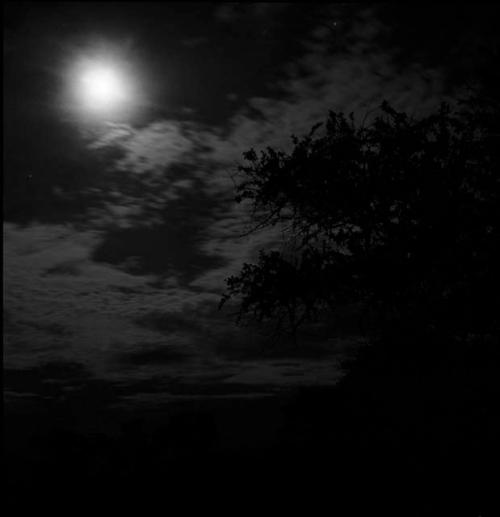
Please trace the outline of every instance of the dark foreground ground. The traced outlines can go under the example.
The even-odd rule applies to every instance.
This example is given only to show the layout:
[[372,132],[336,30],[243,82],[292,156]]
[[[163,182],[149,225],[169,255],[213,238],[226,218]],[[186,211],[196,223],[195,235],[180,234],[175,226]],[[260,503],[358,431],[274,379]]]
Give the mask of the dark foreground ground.
[[23,514],[28,508],[40,512],[72,514],[131,510],[141,515],[190,513],[194,507],[206,513],[240,515],[250,509],[257,513],[298,511],[302,515],[460,515],[481,516],[498,515],[499,487],[499,363],[497,345],[490,340],[479,349],[475,342],[437,354],[435,348],[422,346],[414,354],[391,347],[366,354],[335,388],[308,388],[258,397],[196,397],[155,407],[119,408],[84,396],[55,400],[6,404],[4,433],[7,481],[4,485],[9,515]]

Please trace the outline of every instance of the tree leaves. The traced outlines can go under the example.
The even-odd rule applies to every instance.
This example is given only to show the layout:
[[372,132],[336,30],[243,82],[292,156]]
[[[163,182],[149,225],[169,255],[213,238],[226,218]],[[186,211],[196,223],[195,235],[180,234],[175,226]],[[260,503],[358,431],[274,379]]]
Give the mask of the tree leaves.
[[[443,103],[437,112],[417,121],[383,102],[380,114],[369,127],[356,127],[353,116],[329,111],[323,136],[315,136],[319,123],[304,138],[292,137],[294,148],[288,155],[269,147],[259,155],[252,149],[243,155],[247,163],[238,169],[243,176],[237,188],[236,201],[250,200],[254,215],[266,214],[255,227],[255,231],[286,222],[290,229],[288,245],[293,259],[279,251],[261,252],[257,265],[245,264],[239,275],[227,280],[228,291],[223,300],[235,297],[241,300],[240,316],[250,314],[258,320],[278,318],[280,322],[287,321],[289,330],[294,334],[300,324],[335,302],[355,301],[381,307],[385,314],[399,313],[400,320],[420,318],[423,325],[449,324],[456,317],[463,329],[485,322],[479,313],[490,314],[486,307],[499,294],[491,287],[499,280],[494,265],[500,258],[495,250],[499,240],[500,207],[498,154],[492,140],[488,138],[488,122],[494,119],[490,113],[480,112],[470,103],[458,113]],[[473,292],[483,299],[471,301],[465,298]]]

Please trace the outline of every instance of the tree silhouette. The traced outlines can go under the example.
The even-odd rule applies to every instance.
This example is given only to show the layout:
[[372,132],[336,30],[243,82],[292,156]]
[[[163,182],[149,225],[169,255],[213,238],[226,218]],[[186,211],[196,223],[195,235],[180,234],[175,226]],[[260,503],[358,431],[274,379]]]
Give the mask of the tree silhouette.
[[371,125],[355,124],[354,116],[330,111],[322,135],[316,136],[322,124],[316,124],[304,138],[292,136],[293,149],[289,154],[269,147],[258,155],[254,148],[243,154],[246,164],[240,166],[241,181],[236,185],[236,201],[251,204],[255,233],[280,224],[286,235],[286,249],[261,251],[257,264],[245,264],[239,274],[226,279],[227,289],[220,306],[233,297],[240,301],[239,319],[250,316],[260,321],[276,320],[278,331],[288,330],[294,337],[300,325],[323,314],[334,315],[337,307],[356,302],[376,316],[375,333],[391,330],[444,332],[452,336],[498,331],[495,312],[499,299],[499,258],[500,186],[497,124],[498,106],[480,104],[470,99],[454,111],[445,103],[433,114],[418,120],[395,110],[385,101]]

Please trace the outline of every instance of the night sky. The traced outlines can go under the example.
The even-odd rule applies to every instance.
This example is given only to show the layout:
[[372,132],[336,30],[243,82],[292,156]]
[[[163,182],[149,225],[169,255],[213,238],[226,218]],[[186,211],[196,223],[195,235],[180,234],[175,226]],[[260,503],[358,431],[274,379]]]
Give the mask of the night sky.
[[[311,340],[292,354],[288,349],[268,351],[258,327],[238,328],[227,311],[216,310],[227,276],[238,272],[243,262],[255,260],[259,250],[279,245],[279,230],[241,238],[251,223],[244,206],[234,203],[233,176],[245,150],[273,145],[289,151],[292,134],[300,135],[325,118],[329,109],[353,113],[359,121],[387,99],[395,107],[418,116],[427,114],[444,99],[452,103],[478,81],[487,91],[492,59],[497,18],[493,6],[370,6],[342,4],[256,3],[241,4],[120,2],[44,3],[15,2],[4,6],[4,340],[5,402],[12,407],[33,407],[51,399],[61,401],[84,400],[90,408],[95,393],[87,386],[100,386],[99,404],[127,408],[161,405],[164,401],[269,397],[292,387],[335,384],[341,374],[337,359],[361,341],[356,331]],[[70,93],[75,78],[72,66],[81,58],[105,55],[119,62],[134,92],[121,110],[87,113]],[[86,415],[78,425],[91,427],[96,422]]]

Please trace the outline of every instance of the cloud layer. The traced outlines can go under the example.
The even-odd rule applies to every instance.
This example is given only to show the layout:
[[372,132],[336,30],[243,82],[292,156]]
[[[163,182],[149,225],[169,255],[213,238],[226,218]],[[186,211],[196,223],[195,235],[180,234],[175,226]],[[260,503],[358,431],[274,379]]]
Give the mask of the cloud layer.
[[[284,64],[282,79],[274,85],[275,97],[252,97],[236,110],[225,127],[211,127],[194,121],[158,119],[141,129],[124,124],[111,125],[89,145],[91,149],[119,151],[103,173],[112,178],[108,192],[97,192],[104,201],[94,206],[78,229],[70,226],[34,224],[23,228],[7,223],[4,227],[4,292],[6,312],[5,356],[8,367],[18,369],[62,359],[86,365],[95,375],[120,379],[160,376],[200,382],[215,376],[225,382],[282,384],[335,381],[340,371],[335,358],[318,362],[302,359],[286,364],[255,359],[263,341],[255,332],[235,327],[215,309],[226,277],[238,271],[243,262],[254,260],[259,249],[280,244],[279,230],[242,238],[250,223],[245,207],[234,204],[232,175],[243,152],[251,147],[262,148],[268,145],[291,149],[290,135],[307,132],[314,123],[324,120],[328,109],[354,112],[359,120],[387,98],[396,108],[424,115],[443,98],[443,74],[437,69],[423,69],[421,64],[396,65],[391,50],[378,47],[377,38],[384,27],[376,23],[370,10],[358,12],[345,29],[340,21],[332,28],[319,24],[303,43],[304,53],[293,62]],[[216,10],[215,17],[222,23],[235,23],[241,13],[228,3]],[[256,18],[267,16],[267,4],[254,4]],[[332,21],[339,14],[332,9]]]

